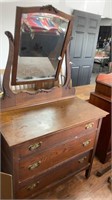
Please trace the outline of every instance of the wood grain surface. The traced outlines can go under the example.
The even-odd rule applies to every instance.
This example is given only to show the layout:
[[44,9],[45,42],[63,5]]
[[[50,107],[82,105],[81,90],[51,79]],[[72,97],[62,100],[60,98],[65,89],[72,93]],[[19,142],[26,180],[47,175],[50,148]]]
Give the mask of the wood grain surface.
[[[84,101],[77,98],[73,98],[71,99],[62,101],[58,101],[53,103],[36,106],[30,108],[22,109],[17,110],[8,112],[1,113],[0,118],[1,116],[1,131],[3,136],[6,140],[9,146],[12,146],[20,143],[25,142],[31,139],[58,131],[59,130],[61,131],[70,127],[80,125],[80,123],[85,123],[89,121],[104,117],[108,114],[108,113],[94,106],[89,103]],[[91,109],[92,113],[90,111]]]

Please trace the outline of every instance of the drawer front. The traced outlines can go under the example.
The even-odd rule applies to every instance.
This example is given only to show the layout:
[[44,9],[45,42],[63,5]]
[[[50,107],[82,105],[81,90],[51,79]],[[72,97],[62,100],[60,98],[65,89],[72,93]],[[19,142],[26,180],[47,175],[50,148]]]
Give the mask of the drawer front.
[[89,122],[85,124],[85,123],[77,127],[72,128],[57,132],[57,133],[45,135],[41,137],[39,137],[33,140],[31,140],[27,142],[22,144],[16,149],[15,149],[17,156],[18,157],[22,158],[22,157],[30,155],[36,152],[38,152],[38,153],[47,149],[61,142],[64,142],[65,140],[69,140],[69,139],[74,137],[80,134],[84,134],[90,131],[96,130],[98,125],[98,120],[96,121]]
[[20,182],[33,176],[38,175],[49,168],[70,158],[74,156],[87,151],[93,148],[96,134],[93,132],[93,133],[89,134],[91,133],[85,135],[81,137],[75,137],[74,140],[70,141],[66,142],[68,143],[62,143],[57,145],[59,146],[54,146],[54,148],[50,148],[42,153],[33,155],[32,157],[30,156],[24,159],[20,160],[19,169],[19,178]]
[[54,183],[56,183],[61,180],[70,175],[78,173],[80,170],[85,168],[89,166],[89,162],[91,154],[91,152],[87,152],[82,155],[76,157],[69,160],[68,161],[56,166],[50,170],[49,170],[45,173],[39,176],[34,178],[29,181],[26,181],[21,184],[20,183],[19,189],[18,189],[16,194],[16,198],[23,198],[32,197],[39,193],[43,188],[44,190],[46,186],[50,186]]

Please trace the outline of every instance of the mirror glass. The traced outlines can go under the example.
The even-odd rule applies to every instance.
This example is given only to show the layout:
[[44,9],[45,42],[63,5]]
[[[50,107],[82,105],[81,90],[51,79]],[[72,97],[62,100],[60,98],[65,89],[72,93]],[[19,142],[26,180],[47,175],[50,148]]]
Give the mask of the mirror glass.
[[69,20],[54,14],[46,13],[35,12],[31,13],[22,13],[21,17],[20,28],[19,46],[18,50],[17,61],[16,82],[29,82],[39,80],[44,80],[53,79],[55,78],[59,63],[62,59],[62,50],[64,43],[65,38],[67,31]]

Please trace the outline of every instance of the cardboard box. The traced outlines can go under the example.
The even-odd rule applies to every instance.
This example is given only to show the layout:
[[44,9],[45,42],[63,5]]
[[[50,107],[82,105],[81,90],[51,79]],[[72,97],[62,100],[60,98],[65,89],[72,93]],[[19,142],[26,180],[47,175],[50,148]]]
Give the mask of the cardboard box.
[[1,199],[13,199],[13,194],[12,179],[12,175],[0,172],[0,195]]

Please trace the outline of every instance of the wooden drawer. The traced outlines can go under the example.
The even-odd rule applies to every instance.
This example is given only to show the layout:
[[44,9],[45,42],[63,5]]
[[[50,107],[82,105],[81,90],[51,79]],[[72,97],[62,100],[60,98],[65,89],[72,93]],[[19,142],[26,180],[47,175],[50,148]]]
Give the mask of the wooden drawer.
[[48,149],[48,150],[43,152],[39,154],[38,153],[28,157],[20,160],[19,165],[19,178],[20,182],[33,176],[38,175],[49,168],[74,156],[86,151],[87,151],[93,148],[96,134],[94,131],[93,133],[89,133],[81,137],[81,135],[76,136],[73,140],[70,140],[65,143],[59,143],[58,145]]
[[21,158],[25,156],[30,155],[36,152],[38,152],[38,153],[50,148],[51,147],[61,142],[64,142],[65,140],[69,140],[69,139],[79,135],[80,134],[82,135],[90,131],[96,130],[98,125],[98,120],[96,121],[91,121],[87,123],[82,124],[82,125],[76,127],[65,129],[67,130],[60,131],[54,134],[52,133],[48,135],[45,135],[41,137],[39,137],[33,140],[31,140],[27,142],[23,143],[20,145],[17,146],[19,147],[15,149],[16,153],[16,157],[17,156]]
[[68,176],[70,176],[77,173],[82,169],[89,167],[89,161],[91,154],[91,152],[87,152],[83,154],[68,160],[65,162],[61,163],[58,165],[47,171],[43,174],[30,180],[31,181],[24,181],[20,186],[16,193],[16,198],[25,198],[30,197],[30,198],[38,194],[41,189],[45,189],[46,186],[50,186],[54,184],[52,183],[56,183]]

